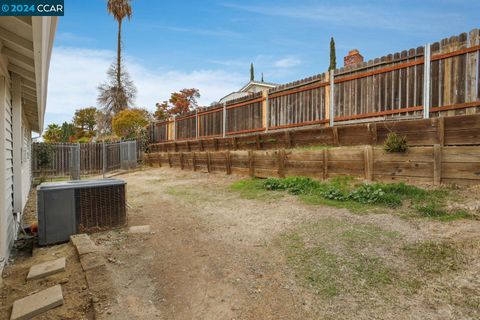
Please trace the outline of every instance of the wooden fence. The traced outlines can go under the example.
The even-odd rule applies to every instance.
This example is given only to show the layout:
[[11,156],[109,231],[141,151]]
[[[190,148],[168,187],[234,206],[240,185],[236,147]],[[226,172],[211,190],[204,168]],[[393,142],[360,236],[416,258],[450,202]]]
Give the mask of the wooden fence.
[[256,177],[306,176],[322,179],[340,175],[348,175],[363,178],[368,181],[404,181],[412,183],[425,183],[437,185],[441,183],[456,184],[480,184],[480,147],[443,147],[439,145],[425,147],[411,147],[404,153],[386,153],[383,148],[369,146],[355,147],[344,147],[310,151],[300,150],[242,151],[153,153],[145,154],[145,163],[151,166],[167,166],[196,171],[231,173]]
[[[80,174],[84,175],[101,174],[104,170],[107,172],[116,170],[122,168],[122,159],[126,157],[125,155],[122,157],[122,151],[121,142],[116,142],[112,143],[87,143],[83,144],[61,143],[32,143],[32,177],[39,177],[43,174],[49,177],[69,177],[72,173],[72,168],[75,164],[75,160],[72,156],[73,149],[79,149],[79,160]],[[47,147],[52,159],[47,167],[40,168],[38,158],[39,149]],[[143,153],[139,147],[139,143],[137,143],[134,152],[136,155],[135,159],[142,159]]]
[[332,126],[338,123],[355,122],[377,118],[424,118],[480,113],[480,36],[478,28],[468,32],[421,47],[391,54],[370,61],[339,69],[273,88],[267,92],[255,94],[228,102],[224,105],[218,105],[189,112],[167,122],[154,123],[150,125],[150,138],[152,143],[180,140],[233,135],[311,125],[327,125]]
[[383,122],[367,123],[345,126],[300,128],[249,135],[180,141],[152,144],[149,147],[150,152],[174,152],[240,150],[262,150],[301,147],[315,145],[343,146],[364,145],[368,144],[375,145],[383,144],[388,134],[393,131],[400,136],[405,137],[409,146],[431,146],[435,144],[455,146],[480,145],[480,115],[470,115],[433,118],[429,119],[407,120],[391,122],[387,121]]

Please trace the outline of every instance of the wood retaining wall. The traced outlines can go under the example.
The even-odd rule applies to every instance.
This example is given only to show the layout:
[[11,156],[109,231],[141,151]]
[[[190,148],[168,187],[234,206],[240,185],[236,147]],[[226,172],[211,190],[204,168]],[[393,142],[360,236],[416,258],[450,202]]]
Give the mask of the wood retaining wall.
[[306,176],[321,179],[342,175],[348,175],[363,178],[368,181],[385,181],[389,182],[402,181],[413,183],[431,184],[438,185],[442,183],[467,185],[480,183],[480,147],[474,146],[463,146],[455,147],[436,145],[424,147],[411,147],[404,153],[386,153],[383,148],[370,146],[344,147],[319,150],[280,150],[260,151],[248,150],[242,151],[190,152],[160,152],[145,154],[145,163],[150,166],[164,166],[196,171],[211,172],[222,172],[228,174],[237,174],[258,177]]
[[435,144],[446,146],[480,145],[480,115],[462,115],[464,116],[440,117],[440,118],[369,123],[325,128],[317,127],[304,128],[253,134],[233,137],[189,140],[152,144],[149,146],[150,152],[176,152],[238,150],[263,150],[300,147],[314,145],[343,146],[366,145],[381,145],[391,131],[405,137],[409,146],[431,146]]

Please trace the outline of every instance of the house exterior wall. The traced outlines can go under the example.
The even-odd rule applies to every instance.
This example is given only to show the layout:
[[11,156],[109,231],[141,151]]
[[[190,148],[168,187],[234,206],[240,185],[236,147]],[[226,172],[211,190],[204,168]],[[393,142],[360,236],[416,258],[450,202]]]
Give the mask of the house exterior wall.
[[[12,82],[4,67],[5,63],[4,59],[0,57],[0,159],[0,197],[0,268],[5,263],[17,234],[18,228],[21,218],[20,214],[14,216],[14,212],[22,212],[26,204],[31,186],[31,152],[32,132],[29,124],[21,109],[16,110],[17,106],[13,103],[14,97]],[[19,111],[20,117],[18,124],[15,120],[15,112]],[[15,205],[17,197],[19,205]],[[15,157],[15,151],[19,156]]]
[[21,169],[22,189],[21,193],[22,205],[22,211],[24,207],[25,207],[31,187],[32,178],[31,169],[32,168],[31,161],[32,132],[24,116],[22,122],[22,142]]
[[6,71],[4,58],[0,62],[2,66],[0,70],[0,265],[3,265],[8,256],[13,243],[14,238],[16,234],[14,217],[13,216],[13,136],[12,117],[11,94],[10,80]]

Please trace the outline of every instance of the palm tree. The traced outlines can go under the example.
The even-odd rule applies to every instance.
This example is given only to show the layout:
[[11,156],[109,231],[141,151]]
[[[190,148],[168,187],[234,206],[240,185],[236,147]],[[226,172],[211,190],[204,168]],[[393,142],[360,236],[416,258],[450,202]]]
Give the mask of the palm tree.
[[121,77],[121,39],[122,21],[126,16],[130,21],[132,14],[131,0],[108,0],[107,5],[107,10],[109,14],[111,14],[118,23],[117,49],[117,86],[120,87]]
[[122,64],[121,51],[122,43],[121,38],[122,22],[124,18],[130,19],[132,15],[131,0],[108,0],[107,5],[107,10],[114,18],[118,23],[117,54],[117,61],[111,65],[107,72],[108,80],[98,86],[99,93],[97,100],[102,109],[101,120],[98,124],[100,128],[99,132],[109,132],[111,128],[111,121],[117,113],[133,105],[136,93],[136,89],[128,74],[124,69]]
[[61,142],[62,138],[62,132],[61,127],[57,124],[51,123],[53,124],[49,124],[42,137],[43,137],[44,141],[48,143],[56,143]]

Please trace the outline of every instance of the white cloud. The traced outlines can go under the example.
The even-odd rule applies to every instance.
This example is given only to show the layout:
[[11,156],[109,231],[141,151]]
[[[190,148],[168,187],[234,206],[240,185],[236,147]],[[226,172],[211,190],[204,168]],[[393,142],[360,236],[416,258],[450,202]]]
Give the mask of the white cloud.
[[[49,85],[45,126],[51,121],[70,121],[76,108],[89,106],[96,106],[97,86],[106,79],[106,72],[115,55],[114,51],[102,50],[97,50],[69,47],[54,47],[50,68]],[[176,70],[162,70],[161,66],[156,67],[152,66],[152,62],[144,63],[131,57],[126,57],[126,67],[138,90],[136,105],[153,111],[156,102],[167,100],[171,93],[186,88],[200,88],[201,97],[198,102],[202,105],[208,105],[212,102],[218,100],[225,95],[240,88],[244,83],[244,77],[238,74],[219,69],[211,70],[203,69],[187,72]]]
[[301,62],[299,59],[291,57],[286,57],[288,58],[285,58],[278,60],[274,63],[275,67],[282,68],[289,68],[294,67],[300,64]]
[[58,32],[60,33],[56,34],[56,41],[62,41],[76,43],[78,44],[80,42],[91,42],[95,41],[95,39],[88,37],[80,36],[76,34],[68,32]]

